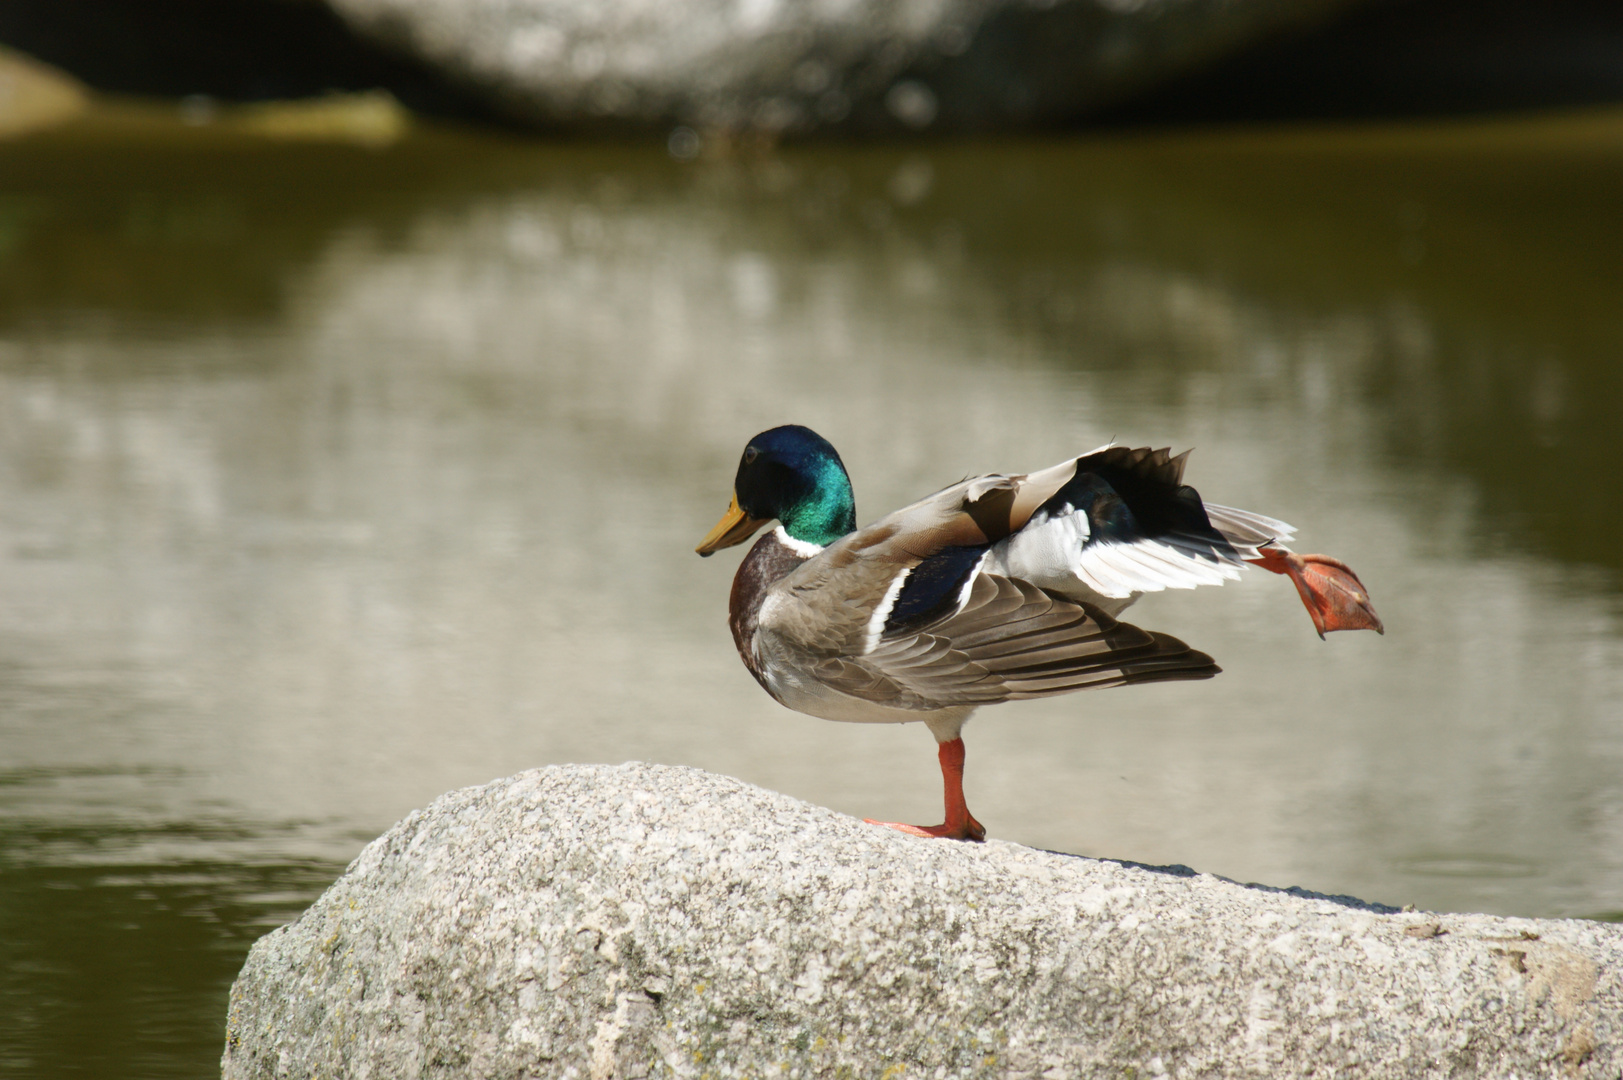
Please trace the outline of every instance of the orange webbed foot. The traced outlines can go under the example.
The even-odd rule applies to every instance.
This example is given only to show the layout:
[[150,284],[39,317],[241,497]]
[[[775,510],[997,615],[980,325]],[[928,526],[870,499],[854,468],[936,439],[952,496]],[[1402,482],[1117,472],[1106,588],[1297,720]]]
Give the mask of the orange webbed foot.
[[956,737],[939,743],[938,756],[943,775],[944,797],[944,824],[926,827],[864,818],[865,823],[883,826],[911,835],[930,838],[944,838],[980,842],[985,840],[985,829],[968,811],[962,788],[962,782],[965,748],[961,738]]
[[865,823],[890,828],[911,835],[929,838],[942,838],[982,842],[985,838],[985,828],[971,816],[958,823],[945,823],[935,826],[920,826],[901,823],[880,821],[873,819],[863,819]]
[[1298,554],[1277,546],[1263,548],[1261,558],[1248,561],[1272,572],[1287,575],[1291,578],[1321,637],[1330,631],[1368,629],[1384,634],[1384,626],[1372,605],[1367,591],[1351,568],[1339,560],[1329,556],[1316,554]]

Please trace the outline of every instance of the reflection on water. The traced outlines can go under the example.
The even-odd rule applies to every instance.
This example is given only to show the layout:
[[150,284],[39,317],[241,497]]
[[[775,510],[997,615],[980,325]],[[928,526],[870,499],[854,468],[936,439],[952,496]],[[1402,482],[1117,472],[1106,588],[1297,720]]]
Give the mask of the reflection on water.
[[1,1061],[7,1074],[200,1075],[215,1068],[227,984],[251,936],[300,907],[378,830],[447,789],[551,762],[643,759],[713,768],[853,814],[929,818],[940,792],[925,731],[832,725],[781,710],[739,667],[723,619],[732,560],[690,554],[721,508],[743,439],[790,419],[816,426],[846,455],[863,521],[970,472],[1035,468],[1110,439],[1197,447],[1188,476],[1209,498],[1278,515],[1361,571],[1390,631],[1320,641],[1282,578],[1145,599],[1130,616],[1216,654],[1223,677],[1000,707],[970,725],[969,797],[995,837],[1433,908],[1590,915],[1623,907],[1623,753],[1618,534],[1623,463],[1610,445],[1623,327],[1614,244],[1623,139],[1606,117],[1424,135],[1277,135],[784,151],[769,158],[680,166],[644,148],[547,147],[422,132],[385,151],[264,144],[136,119],[11,145],[0,162],[0,935]]

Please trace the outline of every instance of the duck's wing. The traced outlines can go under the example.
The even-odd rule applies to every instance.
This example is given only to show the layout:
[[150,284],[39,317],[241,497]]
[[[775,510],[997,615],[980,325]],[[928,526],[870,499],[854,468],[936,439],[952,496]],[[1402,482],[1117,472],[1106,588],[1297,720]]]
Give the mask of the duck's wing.
[[984,475],[955,484],[841,539],[775,585],[762,612],[763,620],[809,651],[831,655],[867,654],[899,627],[914,628],[964,606],[969,582],[979,572],[1030,582],[1044,591],[1101,606],[1145,592],[1217,583],[1235,577],[1260,546],[1292,536],[1290,526],[1256,514],[1222,507],[1206,508],[1195,489],[1181,483],[1186,454],[1174,457],[1168,451],[1109,446],[1030,475]]
[[1220,671],[1211,657],[1168,635],[1149,632],[1115,620],[1090,605],[1055,596],[1027,582],[979,572],[971,580],[962,606],[917,628],[896,627],[863,655],[826,657],[811,669],[819,681],[845,694],[897,708],[935,709],[957,705],[978,705],[1143,682],[1209,678]]
[[1258,558],[1260,547],[1292,538],[1292,526],[1259,514],[1204,503],[1195,489],[1181,482],[1188,452],[1174,456],[1169,450],[1108,446],[1075,459],[1070,477],[1034,508],[1027,518],[992,548],[988,569],[1032,582],[1053,591],[1093,599],[1127,599],[1139,593],[1215,584],[1237,577],[1246,560]]
[[1042,696],[1140,682],[1211,677],[1219,671],[1211,658],[1176,639],[1121,623],[1093,605],[1056,594],[1030,582],[987,571],[993,549],[1071,480],[1067,465],[1028,477],[983,476],[949,488],[838,541],[776,583],[760,613],[761,624],[796,647],[810,675],[836,691],[895,708],[931,709]]

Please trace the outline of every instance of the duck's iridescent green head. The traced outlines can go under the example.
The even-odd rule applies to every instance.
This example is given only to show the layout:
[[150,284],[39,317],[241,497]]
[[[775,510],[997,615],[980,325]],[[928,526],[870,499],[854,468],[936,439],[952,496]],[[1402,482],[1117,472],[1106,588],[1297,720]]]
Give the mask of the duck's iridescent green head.
[[733,501],[727,513],[696,550],[703,556],[742,542],[769,521],[777,519],[792,538],[823,547],[855,529],[854,498],[849,477],[835,448],[809,428],[788,424],[762,433],[750,440],[743,453],[735,480]]

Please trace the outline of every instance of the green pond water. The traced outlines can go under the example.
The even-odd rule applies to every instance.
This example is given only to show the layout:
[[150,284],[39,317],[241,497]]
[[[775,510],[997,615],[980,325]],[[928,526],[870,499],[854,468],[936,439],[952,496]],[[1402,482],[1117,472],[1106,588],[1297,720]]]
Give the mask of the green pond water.
[[1226,670],[1217,680],[1114,690],[988,709],[967,728],[969,804],[996,838],[1427,908],[1603,918],[1623,902],[1623,113],[1406,128],[1104,136],[886,146],[801,146],[679,164],[656,146],[565,145],[425,127],[384,148],[273,139],[128,108],[0,146],[0,1075],[199,1078],[217,1070],[228,985],[253,938],[297,914],[375,834],[444,791],[548,763],[640,759],[710,768],[861,817],[937,821],[940,792],[932,741],[922,728],[833,725],[780,709],[744,673],[724,625],[735,552],[700,561],[690,550],[725,507],[738,451],[755,431],[790,420],[815,426],[844,452],[864,521],[970,473],[1037,469],[1110,440],[1196,449],[1186,476],[1208,499],[1280,516],[1299,527],[1298,549],[1344,557],[1368,584],[1389,632],[1317,638],[1287,581],[1270,576],[1143,599],[1126,617],[1212,652]]

